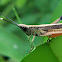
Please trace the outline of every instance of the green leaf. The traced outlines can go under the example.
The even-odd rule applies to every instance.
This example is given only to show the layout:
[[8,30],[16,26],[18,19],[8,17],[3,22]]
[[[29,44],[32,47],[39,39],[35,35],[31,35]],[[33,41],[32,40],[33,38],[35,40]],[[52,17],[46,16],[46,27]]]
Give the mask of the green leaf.
[[[11,58],[19,61],[22,60],[23,57],[28,54],[30,50],[30,46],[29,42],[28,42],[26,37],[25,36],[25,40],[20,39],[9,31],[8,31],[4,28],[0,26],[0,54],[6,55],[7,56]],[[23,33],[23,32],[22,31],[22,33]],[[5,40],[5,41],[4,42],[4,40]]]
[[[62,41],[62,40],[61,40],[62,36],[52,39],[49,45],[46,43],[37,47],[36,50],[22,60],[22,62],[28,62],[26,61],[31,62],[35,62],[33,61],[38,62],[40,61],[45,62],[62,62],[62,58],[61,60],[62,54],[61,55],[62,51],[62,44],[61,46],[62,42],[60,41]],[[50,22],[48,23],[50,23],[59,17],[60,14],[61,16],[62,12],[61,14],[61,9],[62,5],[61,4],[62,0],[61,0],[57,7],[56,8],[53,14]],[[48,14],[46,17],[47,18]],[[47,20],[47,19],[43,19],[46,20]],[[57,14],[58,14],[58,15],[57,16]],[[41,20],[41,22],[42,22],[42,21]],[[46,41],[46,40],[45,39],[45,41]],[[30,61],[30,59],[31,59],[31,60]]]
[[16,0],[16,4],[15,4],[18,8],[22,8],[25,4],[27,0]]
[[62,62],[62,36],[60,36],[51,40],[50,47],[59,61],[60,62]]
[[[54,0],[49,1],[49,0],[46,0],[44,1],[44,0],[33,0],[32,1],[30,0],[30,1],[24,0],[22,1],[22,0],[11,1],[10,4],[8,3],[4,6],[0,7],[4,9],[0,11],[3,12],[3,14],[5,14],[6,16],[11,16],[9,18],[13,19],[14,21],[17,20],[17,21],[20,20],[19,17],[21,18],[22,21],[22,23],[25,23],[25,24],[41,24],[41,23],[51,23],[49,21],[51,17],[51,15],[53,11],[59,2],[59,1],[57,0],[54,1]],[[0,26],[0,54],[4,55],[4,56],[7,56],[13,59],[15,59],[17,61],[18,60],[20,62],[23,58],[28,55],[29,52],[31,48],[30,43],[27,41],[27,37],[26,34],[22,30],[20,30],[21,29],[16,27],[16,26],[14,26],[9,23],[8,25],[5,21],[5,24],[2,24],[4,27],[2,27]],[[48,61],[51,62],[51,59],[52,59],[52,62],[53,62],[54,59],[54,62],[57,62],[57,59],[56,56],[52,53],[51,49],[49,48],[48,44],[44,44],[47,41],[47,38],[46,37],[37,37],[34,39],[34,46],[37,47],[37,49],[35,50],[34,52],[31,53],[34,53],[34,54],[32,55],[32,57],[35,57],[35,56],[33,56],[34,54],[37,54],[39,52],[39,54],[41,53],[40,58],[39,58],[39,56],[37,58],[40,60],[41,56],[43,57],[43,59],[45,59],[45,57],[44,57],[45,55],[44,54],[46,54],[46,60],[44,60],[45,62],[46,60]],[[16,8],[17,13],[14,11],[16,15],[17,19],[15,18],[15,15],[13,15],[13,13],[11,9],[14,7]],[[61,10],[61,6],[60,6],[62,1],[60,1],[60,3],[58,7],[60,7],[59,9],[60,9],[59,12],[57,11],[59,15],[59,12],[61,13],[60,10]],[[37,50],[38,48],[37,46],[41,45],[41,44],[43,44],[42,46],[40,46],[39,50]],[[49,57],[50,57],[50,60],[47,60],[47,59],[49,59]],[[55,12],[56,16],[58,15]],[[54,20],[52,19],[51,22]],[[27,2],[29,3],[27,4]],[[2,2],[1,4],[3,4]],[[49,55],[47,53],[49,53]],[[50,54],[51,56],[49,56]],[[55,4],[52,4],[55,3]],[[1,23],[0,23],[1,26]],[[58,10],[58,8],[57,9]],[[32,59],[30,58],[30,59]],[[15,4],[16,4],[16,5]],[[15,6],[16,6],[16,7]],[[54,7],[53,6],[54,6]],[[18,14],[17,13],[18,13]],[[53,14],[54,15],[54,14]],[[19,15],[19,16],[18,15]],[[53,17],[52,17],[53,18]],[[55,18],[55,17],[54,17]],[[7,20],[7,19],[6,19]],[[31,40],[30,40],[31,41]],[[37,50],[37,51],[36,50]],[[38,52],[37,52],[38,51]],[[39,51],[40,51],[40,52]],[[35,53],[34,52],[35,52]],[[41,52],[42,52],[42,53]],[[44,53],[43,53],[44,52]],[[48,57],[47,57],[48,56]],[[34,58],[35,59],[35,58]],[[43,61],[43,60],[42,61]]]
[[25,18],[24,16],[22,20],[24,24],[31,24],[36,23],[34,22],[38,19],[39,15],[40,14],[29,14],[25,16]]
[[[37,62],[41,61],[42,62],[62,62],[62,36],[58,36],[60,37],[54,38],[52,39],[49,44],[47,43],[44,44],[37,47],[36,50],[22,60],[22,62],[35,62],[33,61]],[[30,61],[30,59],[31,59],[31,60]]]
[[11,1],[9,0],[0,0],[0,5],[4,5],[8,3],[9,2]]
[[[62,8],[62,0],[60,0],[59,4],[58,5],[54,11],[52,15],[51,20],[50,22],[54,21],[61,16],[62,16],[62,10],[61,12]],[[61,20],[61,22],[62,22],[62,21]]]
[[[46,42],[45,44],[38,46],[35,51],[30,54],[21,61],[24,62],[35,62],[33,61],[37,62],[41,62],[39,61],[44,62],[59,62],[57,58],[50,47],[50,44],[49,46]],[[53,45],[52,44],[52,46],[53,46]]]

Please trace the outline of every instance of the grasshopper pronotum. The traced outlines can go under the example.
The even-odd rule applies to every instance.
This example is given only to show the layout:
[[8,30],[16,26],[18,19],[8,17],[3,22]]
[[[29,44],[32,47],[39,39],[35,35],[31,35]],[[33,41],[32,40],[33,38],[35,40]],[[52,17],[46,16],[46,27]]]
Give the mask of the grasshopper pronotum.
[[[27,40],[31,40],[30,39],[33,34],[32,44],[35,37],[36,36],[42,36],[53,37],[51,38],[56,37],[62,35],[62,23],[58,23],[60,22],[61,19],[62,21],[62,16],[60,17],[52,23],[51,24],[47,24],[37,25],[30,25],[22,24],[18,24],[12,20],[10,19],[6,16],[0,12],[0,14],[1,14],[11,21],[14,23],[12,24],[14,24],[20,28],[29,36],[31,37]],[[0,18],[0,19],[8,22],[8,21],[2,18]],[[32,49],[31,50],[33,49],[33,46],[31,44]]]

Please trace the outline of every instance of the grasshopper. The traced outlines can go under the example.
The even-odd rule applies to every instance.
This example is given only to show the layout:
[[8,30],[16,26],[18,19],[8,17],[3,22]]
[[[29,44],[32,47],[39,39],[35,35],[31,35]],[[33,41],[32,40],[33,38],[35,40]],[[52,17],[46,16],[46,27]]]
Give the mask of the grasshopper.
[[[1,14],[11,21],[14,23],[12,24],[14,24],[20,28],[29,36],[30,36],[28,40],[28,42],[33,34],[33,36],[31,46],[31,52],[33,48],[32,42],[33,43],[35,36],[47,36],[49,40],[50,36],[52,38],[62,35],[62,23],[58,23],[62,20],[62,16],[60,17],[52,23],[51,24],[47,24],[37,25],[30,25],[22,24],[18,24],[6,16],[2,13],[0,11],[0,15]],[[10,22],[2,18],[0,18],[0,19],[8,22]]]

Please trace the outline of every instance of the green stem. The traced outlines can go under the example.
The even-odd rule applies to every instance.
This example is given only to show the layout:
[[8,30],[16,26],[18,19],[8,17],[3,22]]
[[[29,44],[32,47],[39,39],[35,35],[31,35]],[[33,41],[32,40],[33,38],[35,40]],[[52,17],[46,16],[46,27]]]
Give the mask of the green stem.
[[18,22],[22,24],[22,23],[18,15],[16,10],[15,9],[14,7],[13,10],[18,21]]

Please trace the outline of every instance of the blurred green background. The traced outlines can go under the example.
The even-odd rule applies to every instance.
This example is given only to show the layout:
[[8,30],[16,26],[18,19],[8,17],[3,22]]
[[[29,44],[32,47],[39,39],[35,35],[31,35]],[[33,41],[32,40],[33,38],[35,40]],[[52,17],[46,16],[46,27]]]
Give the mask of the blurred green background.
[[[33,52],[29,53],[29,52],[31,48],[30,44],[31,40],[30,41],[30,42],[27,41],[29,37],[29,36],[26,35],[21,29],[14,25],[10,23],[6,22],[2,20],[0,20],[0,62],[62,62],[62,41],[61,43],[62,39],[62,36],[56,37],[58,38],[53,38],[48,46],[47,42],[46,44],[48,38],[46,37],[36,37],[34,41],[34,46],[37,47]],[[49,24],[56,20],[58,18],[62,15],[62,0],[0,0],[0,12],[1,12],[5,15],[19,24],[20,24],[24,23],[22,24],[33,25],[48,24]],[[0,13],[0,18],[3,18],[9,21],[9,20],[2,15]]]

